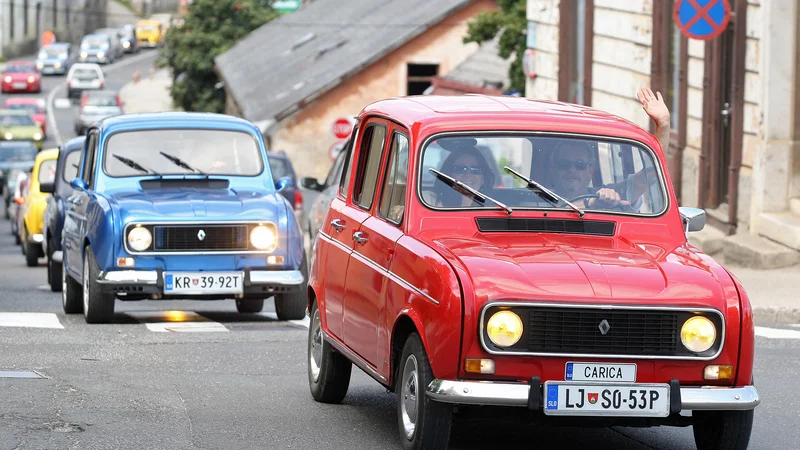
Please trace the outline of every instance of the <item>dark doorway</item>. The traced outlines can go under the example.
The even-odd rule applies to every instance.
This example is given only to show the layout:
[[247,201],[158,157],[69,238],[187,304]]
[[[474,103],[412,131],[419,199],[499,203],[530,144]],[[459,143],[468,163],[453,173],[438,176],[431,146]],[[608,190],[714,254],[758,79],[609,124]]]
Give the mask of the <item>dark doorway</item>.
[[432,79],[438,75],[439,69],[439,64],[413,64],[409,63],[407,66],[407,95],[422,95],[431,85]]

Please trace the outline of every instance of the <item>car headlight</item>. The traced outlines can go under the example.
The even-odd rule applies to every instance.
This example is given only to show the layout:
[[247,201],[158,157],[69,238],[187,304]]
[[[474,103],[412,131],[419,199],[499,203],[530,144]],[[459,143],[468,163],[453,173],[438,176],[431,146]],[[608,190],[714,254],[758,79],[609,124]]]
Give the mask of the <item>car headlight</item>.
[[508,310],[503,310],[492,315],[487,324],[487,333],[491,341],[496,345],[500,347],[508,347],[513,345],[519,341],[523,333],[523,323],[519,316],[515,313]]
[[9,140],[13,139],[13,134],[10,132],[6,132],[4,136],[6,140]]
[[44,67],[44,63],[42,62],[37,62],[37,64],[36,65],[38,69],[42,69]]
[[123,42],[123,47],[126,48],[130,47],[130,42],[126,41]]
[[35,77],[33,76],[29,76],[27,79],[28,83],[32,83],[35,82]]
[[7,76],[3,78],[4,82],[8,83],[12,82],[12,78],[11,76]]
[[81,58],[85,58],[84,59],[88,57],[88,52],[81,52],[81,55],[80,53]]
[[272,251],[277,247],[278,237],[274,227],[269,227],[262,225],[258,225],[251,230],[250,235],[250,243],[255,249],[261,250]]
[[135,227],[130,230],[127,238],[129,247],[135,251],[143,251],[150,247],[152,240],[152,233],[146,228],[138,226],[140,227]]
[[98,52],[97,55],[97,57],[102,59],[103,57],[104,59],[105,53],[103,52]]
[[42,139],[42,134],[37,132],[33,136],[33,140],[37,141]]
[[61,68],[61,63],[59,62],[55,62],[53,65],[55,69]]
[[716,339],[716,329],[712,321],[705,317],[701,316],[694,316],[687,320],[683,325],[681,329],[681,340],[684,346],[689,350],[696,353],[700,353],[706,351],[712,347]]

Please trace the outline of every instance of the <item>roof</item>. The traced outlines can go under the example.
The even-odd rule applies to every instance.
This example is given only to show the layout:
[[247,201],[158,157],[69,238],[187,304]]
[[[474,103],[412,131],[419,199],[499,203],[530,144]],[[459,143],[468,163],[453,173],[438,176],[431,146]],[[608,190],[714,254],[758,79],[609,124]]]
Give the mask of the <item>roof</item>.
[[34,66],[35,68],[35,61],[19,60],[11,60],[6,63],[6,66],[16,65],[21,66]]
[[36,161],[46,160],[57,159],[59,154],[59,148],[52,148],[50,149],[45,149],[39,152],[36,157]]
[[216,67],[244,117],[255,122],[279,121],[336,86],[345,79],[361,71],[457,11],[469,5],[473,0],[370,0],[368,8],[359,0],[316,0],[297,11],[280,17],[260,27],[215,60]]
[[118,128],[133,128],[138,127],[160,129],[178,126],[185,127],[189,126],[197,128],[227,126],[241,130],[245,129],[258,134],[256,127],[250,122],[233,116],[213,113],[191,112],[157,112],[153,113],[142,113],[126,114],[109,117],[101,120],[101,127],[105,129]]
[[480,87],[490,86],[502,89],[510,84],[508,73],[513,58],[505,59],[501,58],[498,54],[499,49],[497,40],[492,40],[485,43],[480,46],[477,51],[443,77],[444,79],[456,81]]
[[66,152],[70,152],[82,149],[85,142],[86,136],[80,136],[67,140],[61,147],[62,151]]

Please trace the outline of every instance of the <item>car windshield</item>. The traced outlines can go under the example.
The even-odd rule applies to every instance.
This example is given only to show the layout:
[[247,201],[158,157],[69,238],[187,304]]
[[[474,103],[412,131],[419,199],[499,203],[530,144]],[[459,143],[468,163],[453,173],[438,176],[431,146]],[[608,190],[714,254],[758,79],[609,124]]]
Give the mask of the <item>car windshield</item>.
[[69,183],[75,178],[77,177],[80,162],[81,150],[73,151],[67,155],[64,164],[64,169],[62,172],[62,178],[64,182]]
[[157,25],[141,25],[137,27],[138,32],[139,31],[144,31],[146,32],[157,31],[158,27]]
[[77,68],[73,73],[73,77],[81,79],[95,79],[100,78],[96,70],[87,68]]
[[5,105],[5,108],[11,110],[20,110],[25,111],[31,114],[38,114],[43,113],[41,109],[38,105],[34,104],[28,104],[19,103],[15,104],[9,104]]
[[112,135],[106,145],[104,155],[104,167],[107,174],[113,177],[138,176],[156,173],[163,175],[174,174],[199,174],[245,176],[254,176],[263,172],[263,162],[260,149],[255,138],[246,132],[202,129],[163,129],[120,132]]
[[0,122],[3,127],[26,126],[32,126],[35,124],[33,120],[30,116],[21,114],[5,114],[0,116]]
[[111,107],[118,106],[117,104],[116,95],[107,95],[87,94],[87,98],[85,106],[90,106]]
[[32,143],[26,142],[22,142],[18,143],[3,143],[0,147],[0,162],[22,162],[33,161],[38,153],[38,149]]
[[66,47],[44,47],[40,52],[40,57],[53,57],[66,58],[67,54],[67,50]]
[[[430,142],[423,150],[419,191],[422,199],[427,205],[438,209],[479,208],[498,209],[494,202],[475,198],[463,188],[451,186],[447,178],[460,182],[514,209],[567,209],[568,205],[535,188],[538,183],[557,196],[589,211],[609,211],[634,214],[655,215],[662,213],[666,206],[666,193],[660,168],[651,150],[642,145],[608,139],[587,139],[572,137],[548,137],[492,134],[486,135],[440,137]],[[519,176],[506,171],[505,166],[517,172]],[[430,169],[441,172],[444,176],[435,175]],[[523,177],[534,182],[530,185]]]
[[288,164],[286,160],[281,158],[268,158],[269,163],[273,180],[277,181],[279,179],[287,176],[292,178],[292,174],[289,168]]
[[57,160],[55,159],[49,159],[41,162],[39,169],[38,178],[39,183],[51,183],[55,181],[56,174]]
[[5,72],[12,73],[30,73],[35,72],[34,66],[29,65],[13,64],[6,67]]
[[97,37],[95,38],[85,38],[80,47],[84,48],[106,47],[108,44],[107,38]]

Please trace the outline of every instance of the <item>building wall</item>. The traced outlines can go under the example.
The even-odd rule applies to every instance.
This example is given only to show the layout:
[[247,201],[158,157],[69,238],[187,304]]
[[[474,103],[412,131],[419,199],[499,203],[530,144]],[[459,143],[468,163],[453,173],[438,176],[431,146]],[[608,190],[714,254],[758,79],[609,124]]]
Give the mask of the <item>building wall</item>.
[[529,26],[529,32],[533,34],[527,40],[535,43],[535,63],[536,79],[526,78],[526,97],[549,100],[556,100],[558,96],[558,72],[559,62],[558,58],[559,32],[559,0],[527,0],[527,15]]
[[328,155],[329,149],[337,142],[331,131],[332,123],[339,117],[355,116],[369,103],[390,97],[406,95],[406,63],[439,63],[439,74],[446,74],[479,48],[476,43],[464,44],[463,39],[467,29],[466,23],[478,13],[496,8],[494,0],[478,0],[462,10],[443,20],[443,24],[433,27],[356,75],[343,82],[295,115],[285,119],[272,137],[272,150],[286,150],[300,176],[324,177],[332,162]]

